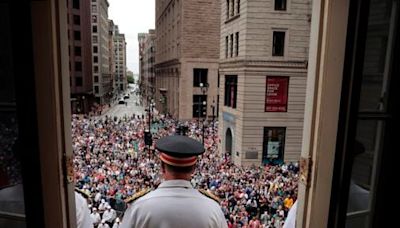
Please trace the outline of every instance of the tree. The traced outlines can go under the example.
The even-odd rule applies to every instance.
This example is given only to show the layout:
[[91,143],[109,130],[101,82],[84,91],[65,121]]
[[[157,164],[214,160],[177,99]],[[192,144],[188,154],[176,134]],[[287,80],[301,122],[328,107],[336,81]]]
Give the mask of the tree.
[[128,83],[130,83],[134,84],[135,82],[134,77],[132,75],[128,75],[127,78]]

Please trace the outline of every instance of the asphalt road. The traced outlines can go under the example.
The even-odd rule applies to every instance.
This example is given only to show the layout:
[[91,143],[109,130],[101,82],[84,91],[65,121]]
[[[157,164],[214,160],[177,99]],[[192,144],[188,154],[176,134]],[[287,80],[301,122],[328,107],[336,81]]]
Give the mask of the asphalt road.
[[118,100],[116,103],[113,103],[111,108],[102,114],[101,118],[102,117],[108,116],[115,117],[115,116],[119,118],[126,116],[139,115],[145,114],[144,108],[141,106],[136,104],[139,104],[139,99],[136,95],[130,94],[130,98],[124,100],[127,101],[127,105],[123,104],[118,104]]

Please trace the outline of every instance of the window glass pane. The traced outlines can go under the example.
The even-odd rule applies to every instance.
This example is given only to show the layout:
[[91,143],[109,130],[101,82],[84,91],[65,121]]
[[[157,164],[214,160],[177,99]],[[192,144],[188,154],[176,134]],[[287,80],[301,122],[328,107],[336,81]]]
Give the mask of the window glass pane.
[[[387,47],[392,47],[392,43],[390,37],[393,36],[395,25],[391,24],[391,18],[396,16],[392,12],[392,0],[388,0],[384,1],[372,1],[369,15],[370,14],[368,23],[363,72],[359,111],[386,111],[386,96],[388,93],[387,89],[388,81],[389,68],[391,64],[391,51],[387,52],[394,49]],[[394,9],[393,12],[397,12]]]
[[[23,190],[21,169],[21,165],[19,155],[17,148],[18,134],[18,125],[16,111],[16,104],[14,80],[12,57],[12,49],[9,14],[9,9],[8,4],[0,3],[0,25],[2,29],[2,33],[0,33],[0,101],[0,227],[25,227],[24,216],[25,212]],[[7,213],[12,213],[16,216],[6,217],[2,217]]]
[[231,34],[230,37],[230,57],[233,57],[233,41],[234,43],[233,38],[233,34]]
[[285,35],[285,32],[273,32],[273,56],[283,56],[284,54]]
[[81,56],[81,47],[77,46],[75,46],[74,50],[75,56]]
[[275,0],[275,10],[279,10],[283,11],[286,10],[286,0]]
[[364,227],[368,215],[371,208],[370,204],[373,196],[374,189],[375,173],[378,167],[378,159],[382,149],[384,125],[384,121],[376,120],[358,120],[357,127],[356,140],[353,151],[351,180],[350,185],[347,212],[348,217],[346,223],[348,227]]
[[230,3],[229,5],[230,1],[231,0],[226,0],[226,19],[229,19],[229,15]]
[[225,39],[225,58],[228,58],[229,46],[228,36],[226,36]]
[[80,7],[80,0],[73,0],[73,8],[75,9],[79,9]]
[[80,25],[80,16],[78,15],[73,15],[73,20],[75,25]]
[[239,52],[239,32],[236,32],[235,38],[236,42],[235,47],[236,48],[235,51],[235,56],[238,56]]
[[74,39],[78,41],[81,40],[81,32],[79,31],[74,31]]

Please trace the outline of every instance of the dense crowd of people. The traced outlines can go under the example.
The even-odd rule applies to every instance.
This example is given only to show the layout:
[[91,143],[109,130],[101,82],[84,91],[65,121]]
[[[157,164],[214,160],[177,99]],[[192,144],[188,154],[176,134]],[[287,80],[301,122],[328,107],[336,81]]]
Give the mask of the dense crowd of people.
[[22,183],[21,170],[21,166],[19,161],[17,157],[16,143],[18,135],[18,131],[17,124],[15,117],[2,115],[0,123],[0,189],[7,186],[11,186]]
[[[144,132],[148,124],[144,116],[134,116],[119,118],[106,117],[102,119],[96,118],[72,116],[72,138],[75,157],[74,164],[76,183],[76,187],[90,195],[89,204],[92,219],[95,227],[118,227],[119,222],[123,219],[123,213],[125,209],[124,200],[136,193],[147,188],[155,189],[161,182],[160,165],[157,154],[153,149],[155,141],[159,138],[176,133],[176,126],[180,124],[188,126],[187,135],[202,142],[202,130],[197,121],[189,121],[180,123],[169,117],[159,116],[154,116],[153,129],[153,146],[147,147],[144,142]],[[219,141],[217,130],[218,122],[206,124],[204,142],[206,152],[199,161],[191,182],[195,188],[203,188],[219,197],[222,210],[230,228],[239,227],[282,227],[287,213],[297,198],[298,164],[294,163],[245,167],[233,165],[229,154],[218,153],[217,145]]]

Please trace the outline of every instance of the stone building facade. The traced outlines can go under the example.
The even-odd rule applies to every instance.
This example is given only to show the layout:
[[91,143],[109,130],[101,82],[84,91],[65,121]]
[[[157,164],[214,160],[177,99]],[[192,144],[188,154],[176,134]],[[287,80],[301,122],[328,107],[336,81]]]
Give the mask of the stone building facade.
[[108,102],[112,96],[112,92],[113,86],[112,76],[109,61],[110,63],[110,38],[109,34],[110,30],[110,25],[108,17],[108,10],[109,4],[107,0],[92,0],[91,3],[92,27],[91,29],[92,33],[92,46],[93,84],[94,84],[93,88],[94,94],[97,99],[97,102],[102,104]]
[[[173,117],[183,120],[195,118],[203,118],[212,116],[212,110],[209,106],[217,99],[218,74],[220,23],[220,2],[211,0],[198,1],[194,0],[156,0],[156,46],[155,67],[156,87],[155,96],[156,108],[162,113],[170,113]],[[200,87],[201,83],[205,87],[208,83],[208,90],[203,92]]]
[[145,85],[143,84],[145,80],[143,79],[144,75],[144,67],[143,69],[144,61],[144,49],[146,33],[138,33],[139,57],[139,76],[138,83],[142,96],[144,93]]
[[221,141],[220,150],[231,155],[231,159],[237,164],[249,165],[254,164],[279,163],[285,161],[298,161],[300,156],[302,137],[305,100],[311,13],[311,0],[305,0],[295,1],[291,0],[229,0],[221,2],[221,25],[220,44],[219,131]]
[[145,95],[148,99],[149,98],[153,97],[155,90],[155,72],[154,68],[155,60],[155,31],[154,29],[150,29],[148,33],[146,33],[144,42],[143,57],[143,76],[145,91]]
[[113,43],[114,66],[113,70],[114,74],[114,86],[117,93],[121,93],[127,89],[127,78],[126,71],[127,73],[126,58],[126,43],[125,36],[122,32],[121,34],[117,25],[113,25]]

